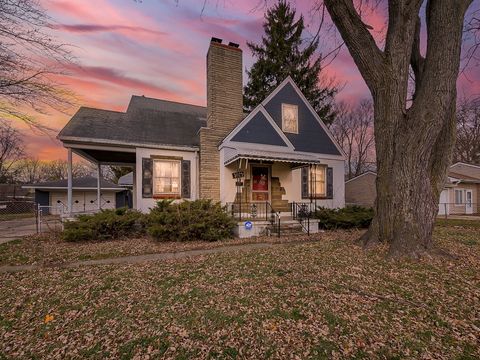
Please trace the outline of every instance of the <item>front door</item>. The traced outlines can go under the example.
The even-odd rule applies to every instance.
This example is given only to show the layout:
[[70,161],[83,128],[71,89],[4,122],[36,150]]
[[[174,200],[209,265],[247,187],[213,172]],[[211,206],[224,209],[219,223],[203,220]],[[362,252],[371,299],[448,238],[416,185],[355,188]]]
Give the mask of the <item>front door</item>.
[[270,201],[270,168],[266,166],[262,166],[252,165],[251,170],[251,179],[252,177],[251,186],[252,202],[261,202]]
[[472,190],[466,190],[465,195],[466,204],[465,205],[465,210],[466,214],[473,214],[473,206],[472,202],[473,194]]

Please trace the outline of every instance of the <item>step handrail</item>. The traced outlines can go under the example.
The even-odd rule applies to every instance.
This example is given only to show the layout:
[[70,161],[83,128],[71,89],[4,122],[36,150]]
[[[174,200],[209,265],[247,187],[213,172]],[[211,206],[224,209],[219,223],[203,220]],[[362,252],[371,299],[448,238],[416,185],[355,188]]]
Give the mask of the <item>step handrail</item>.
[[[292,218],[300,223],[303,229],[304,229],[308,236],[310,235],[310,219],[312,215],[312,212],[308,203],[302,203],[292,202]],[[306,221],[306,225],[305,227],[305,223]]]
[[254,220],[263,219],[270,222],[277,236],[281,236],[281,224],[280,213],[274,209],[269,201],[262,202],[258,202],[247,204],[238,201],[236,202],[226,203],[225,207],[225,211],[236,220],[240,221],[245,220]]
[[265,203],[266,209],[270,209],[270,221],[276,232],[278,237],[280,237],[281,233],[281,222],[280,213],[275,211],[272,206],[267,200]]

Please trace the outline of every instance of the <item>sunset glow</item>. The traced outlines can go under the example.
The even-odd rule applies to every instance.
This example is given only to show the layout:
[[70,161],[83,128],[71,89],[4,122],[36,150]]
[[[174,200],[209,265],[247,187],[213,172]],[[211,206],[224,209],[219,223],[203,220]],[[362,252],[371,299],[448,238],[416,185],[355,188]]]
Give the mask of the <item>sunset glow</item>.
[[[141,1],[125,0],[43,0],[42,4],[54,20],[54,34],[60,42],[72,45],[71,49],[76,58],[76,63],[67,68],[68,75],[58,77],[57,81],[71,89],[78,97],[78,105],[68,114],[54,113],[38,116],[39,121],[57,131],[63,127],[80,105],[124,111],[132,94],[201,105],[205,105],[206,100],[205,57],[209,41],[212,36],[239,43],[244,52],[244,68],[248,69],[253,61],[246,45],[247,41],[258,42],[263,34],[262,24],[264,7],[256,8],[259,2],[255,0],[242,1],[208,2],[202,13],[203,1],[191,0],[145,0]],[[343,87],[336,99],[352,102],[368,97],[369,93],[347,50],[343,47],[335,60],[324,69],[325,74],[337,80]],[[26,126],[19,124],[26,137],[27,150],[30,155],[42,159],[52,159],[65,158],[66,152],[58,141],[51,137],[34,132]],[[467,72],[459,78],[459,92],[468,94],[480,92],[480,71],[478,67]],[[311,1],[299,1],[295,2],[298,12],[303,13],[309,30],[314,33],[318,24],[319,15],[311,12]],[[380,15],[366,16],[374,37],[380,42],[384,35],[385,18],[380,9]],[[332,32],[322,37],[320,52],[327,53],[341,42],[339,35]]]

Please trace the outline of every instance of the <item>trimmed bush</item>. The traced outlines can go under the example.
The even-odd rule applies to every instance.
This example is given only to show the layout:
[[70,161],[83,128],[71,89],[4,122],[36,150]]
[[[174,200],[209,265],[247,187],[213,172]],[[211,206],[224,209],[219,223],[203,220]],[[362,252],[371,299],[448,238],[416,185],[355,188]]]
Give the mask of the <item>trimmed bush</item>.
[[194,201],[186,201],[179,203],[173,203],[170,201],[159,201],[156,207],[152,209],[148,217],[147,233],[158,241],[190,241],[194,240],[213,241],[221,240],[232,236],[234,227],[236,223],[224,210],[219,203],[214,203],[209,200],[196,200]]
[[81,215],[77,217],[77,220],[65,223],[62,236],[65,241],[76,242],[90,240],[105,240],[116,239],[129,236],[141,236],[145,234],[146,216],[140,212],[135,210],[128,210],[124,208],[112,210],[103,210],[99,213],[88,215]]
[[337,209],[319,208],[315,211],[314,217],[320,220],[319,227],[326,230],[335,229],[364,228],[368,227],[373,217],[373,209],[359,206],[347,206],[344,208]]

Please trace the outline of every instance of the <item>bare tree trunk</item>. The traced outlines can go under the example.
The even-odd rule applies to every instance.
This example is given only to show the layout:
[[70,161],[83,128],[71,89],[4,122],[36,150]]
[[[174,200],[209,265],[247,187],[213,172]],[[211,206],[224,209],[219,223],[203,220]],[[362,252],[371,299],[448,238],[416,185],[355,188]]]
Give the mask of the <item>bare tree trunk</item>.
[[[456,80],[458,76],[464,15],[471,1],[440,0],[427,2],[426,16],[428,45],[425,59],[420,55],[420,22],[419,13],[423,0],[404,2],[389,0],[389,21],[385,49],[381,51],[358,14],[351,0],[325,0],[325,4],[371,92],[374,100],[374,119],[377,162],[377,195],[375,216],[368,231],[361,240],[366,247],[382,242],[390,244],[389,254],[393,257],[419,257],[431,251],[433,246],[432,233],[438,207],[439,196],[445,182],[447,169],[451,159],[455,136]],[[415,74],[415,92],[411,106],[407,107],[407,89],[410,64]]]

